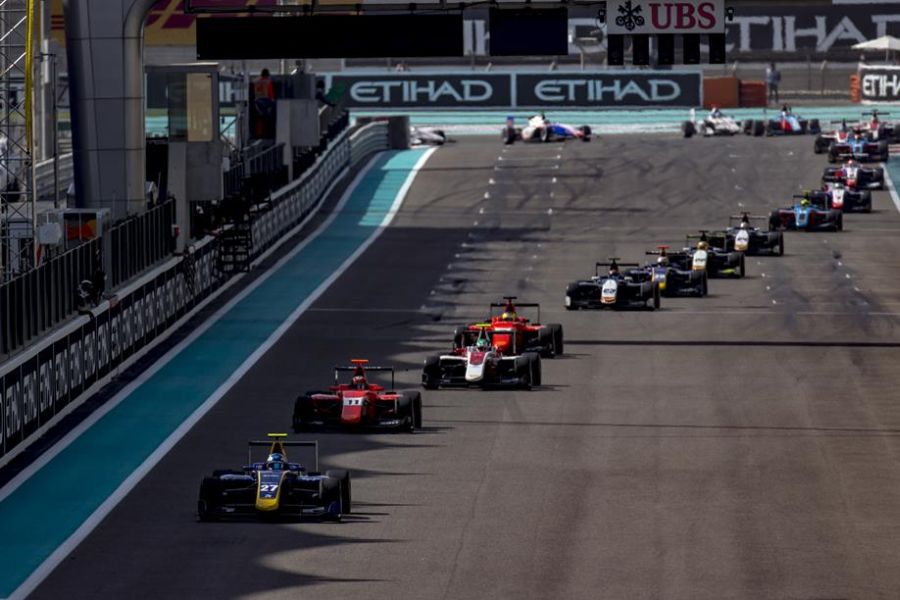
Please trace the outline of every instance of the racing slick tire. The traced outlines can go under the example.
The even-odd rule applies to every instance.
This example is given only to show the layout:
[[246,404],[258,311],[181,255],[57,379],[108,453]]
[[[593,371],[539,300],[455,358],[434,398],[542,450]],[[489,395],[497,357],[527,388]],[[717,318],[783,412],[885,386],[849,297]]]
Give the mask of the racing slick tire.
[[351,477],[349,472],[345,470],[327,470],[325,474],[327,478],[336,481],[339,486],[339,492],[341,511],[336,520],[340,520],[342,515],[351,514],[352,509]]
[[740,258],[739,271],[739,277],[744,278],[746,273],[745,256],[742,254]]
[[548,143],[552,141],[552,130],[548,127],[544,127],[540,129],[538,139],[543,143]]
[[695,124],[691,121],[684,121],[682,127],[683,133],[685,138],[691,138],[696,132]]
[[584,142],[590,142],[591,140],[592,132],[591,127],[587,125],[584,125],[579,128],[583,135],[582,140]]
[[817,135],[821,133],[821,127],[819,119],[810,119],[807,126],[807,129],[810,134]]
[[888,141],[884,139],[881,139],[878,144],[879,152],[879,160],[882,162],[887,162],[889,159],[889,148]]
[[781,224],[780,215],[778,211],[774,211],[770,214],[769,221],[769,231],[775,231],[781,229]]
[[763,136],[766,132],[767,128],[766,124],[762,121],[753,121],[753,135],[757,137]]
[[661,303],[661,291],[658,283],[654,283],[652,286],[652,299],[651,310],[659,310]]
[[306,430],[303,413],[309,397],[316,394],[328,394],[331,392],[315,391],[309,391],[304,394],[297,397],[294,404],[294,408],[292,418],[292,428],[295,433],[299,433]]
[[704,271],[702,276],[700,297],[706,297],[708,294],[708,274]]
[[201,482],[198,498],[197,514],[200,522],[209,522],[217,520],[213,512],[214,502],[214,498],[218,496],[220,486],[218,477],[204,477]]
[[777,256],[783,256],[785,252],[784,232],[779,232],[778,241],[777,245],[778,249]]
[[862,212],[867,213],[872,213],[872,200],[870,191],[865,191],[863,196],[863,200],[861,204],[862,206]]
[[505,145],[511,145],[515,143],[517,137],[515,129],[512,127],[505,127],[501,133],[501,137]]
[[557,356],[564,354],[564,346],[563,325],[556,323],[550,323],[548,326],[553,335],[554,355]]
[[839,214],[837,217],[834,229],[835,232],[838,232],[843,231],[843,215]]
[[527,358],[528,364],[529,375],[528,375],[531,388],[532,387],[542,385],[542,360],[540,354],[528,352],[522,355]]
[[434,390],[439,389],[441,377],[440,356],[438,355],[434,355],[425,359],[422,374],[422,384],[425,389]]
[[753,120],[748,119],[743,121],[742,126],[742,132],[747,135],[752,134],[753,130]]
[[402,418],[404,421],[400,429],[409,433],[413,433],[421,427],[422,419],[421,393],[411,390],[406,390],[399,393],[400,397],[398,401],[398,418]]
[[818,135],[814,142],[814,154],[821,154],[825,153],[830,145],[830,143],[827,139],[820,135]]
[[764,130],[764,134],[768,137],[770,137],[774,135],[774,129],[772,124],[771,121],[768,121],[763,124]]

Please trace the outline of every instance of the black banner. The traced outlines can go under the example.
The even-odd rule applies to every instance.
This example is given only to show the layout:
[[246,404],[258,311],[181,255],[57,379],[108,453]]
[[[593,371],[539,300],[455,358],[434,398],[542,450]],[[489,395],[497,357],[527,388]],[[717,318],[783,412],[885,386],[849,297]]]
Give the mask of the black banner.
[[694,107],[702,105],[702,74],[698,72],[634,72],[614,73],[616,72],[589,74],[560,73],[546,74],[520,74],[516,76],[516,89],[517,107],[545,108],[632,107],[665,106],[672,107]]
[[880,66],[865,66],[860,69],[860,101],[867,103],[900,103],[900,67]]
[[42,347],[26,358],[14,360],[0,375],[0,458],[56,416],[89,387],[107,375],[125,360],[155,339],[210,293],[225,277],[217,265],[217,243],[209,243],[186,256],[181,262],[124,296],[106,311],[96,313],[86,322]]
[[330,86],[344,91],[348,107],[364,108],[467,108],[502,108],[510,105],[512,100],[509,74],[482,74],[478,73],[458,74],[388,74],[374,73],[370,75],[333,75],[330,79]]
[[655,106],[680,107],[695,107],[702,104],[702,74],[698,72],[607,71],[589,74],[560,72],[525,74],[438,73],[349,75],[337,74],[330,76],[329,86],[344,90],[349,107],[377,109],[446,109],[485,108],[501,109],[532,108],[642,107]]

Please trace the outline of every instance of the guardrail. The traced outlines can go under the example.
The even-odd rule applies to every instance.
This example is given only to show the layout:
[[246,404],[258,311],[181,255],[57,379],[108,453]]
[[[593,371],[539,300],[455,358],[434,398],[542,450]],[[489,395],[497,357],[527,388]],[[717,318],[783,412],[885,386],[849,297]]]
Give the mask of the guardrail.
[[251,225],[252,245],[251,259],[255,257],[270,247],[273,242],[301,221],[318,201],[328,187],[344,169],[357,165],[360,161],[374,152],[387,149],[387,123],[372,123],[353,132],[345,131],[332,144],[328,153],[324,154],[296,181],[272,197],[269,210],[259,214],[254,218]]
[[0,285],[0,356],[7,355],[25,346],[45,333],[59,323],[77,313],[79,308],[78,287],[84,280],[93,280],[102,269],[101,240],[95,239],[78,246],[39,266]]
[[173,228],[175,221],[175,200],[169,200],[140,214],[119,223],[110,228],[110,282],[113,289],[166,258],[172,255],[175,249],[175,239]]
[[[0,466],[11,459],[34,438],[56,423],[75,406],[81,404],[106,377],[121,368],[189,314],[202,301],[221,290],[229,275],[221,269],[220,255],[223,237],[207,236],[182,255],[174,257],[121,289],[85,314],[46,334],[17,356],[0,364]],[[272,210],[258,216],[253,224],[266,234],[266,247],[273,247],[276,238],[288,231],[288,220],[296,221],[317,207],[334,179],[360,163],[374,152],[388,148],[387,123],[375,122],[351,131],[344,131],[303,177],[275,196]],[[19,288],[18,302],[33,302],[43,291],[33,279],[41,277],[49,280],[67,272],[71,280],[59,289],[72,288],[71,305],[75,303],[75,271],[90,278],[97,263],[88,263],[77,269],[57,265],[57,275],[34,272],[27,275],[31,280]],[[97,254],[102,240],[95,240],[75,249],[67,261],[82,260]],[[7,314],[0,314],[4,324],[11,323]],[[59,298],[49,304],[65,304],[65,299]]]

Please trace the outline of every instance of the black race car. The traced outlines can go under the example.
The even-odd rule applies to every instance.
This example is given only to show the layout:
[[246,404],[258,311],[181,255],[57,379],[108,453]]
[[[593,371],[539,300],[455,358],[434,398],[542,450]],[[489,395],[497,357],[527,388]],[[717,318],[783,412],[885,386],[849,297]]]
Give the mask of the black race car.
[[724,250],[740,252],[750,256],[763,255],[775,255],[780,256],[784,254],[784,235],[782,231],[774,230],[766,230],[752,225],[752,221],[767,221],[770,217],[762,216],[752,216],[746,213],[740,215],[730,216],[729,225],[725,230],[707,233],[710,245]]
[[[698,235],[687,235],[687,248],[681,254],[685,254],[686,258],[680,268],[690,268],[694,270],[705,270],[710,278],[745,277],[745,266],[744,253],[719,247],[710,244],[709,230],[700,230]],[[669,252],[671,262],[673,253]]]
[[815,197],[810,194],[794,196],[795,203],[790,207],[775,209],[770,216],[770,230],[776,230],[781,229],[811,231],[843,231],[843,216],[842,211],[831,208],[822,197]]
[[645,264],[642,269],[647,279],[658,284],[662,295],[668,297],[690,296],[705,297],[708,292],[708,275],[705,269],[701,270],[692,269],[693,260],[689,257],[674,263],[669,260],[668,246],[657,246],[657,250],[645,252],[649,255],[659,256],[656,262]]
[[[342,470],[330,470],[322,474],[318,468],[318,443],[314,441],[285,441],[286,434],[269,434],[269,441],[249,441],[248,465],[236,470],[218,470],[201,481],[197,507],[200,520],[207,521],[239,517],[269,517],[296,518],[309,517],[321,519],[338,520],[351,512],[351,487],[350,472]],[[286,448],[301,447],[311,449],[314,457],[313,468],[309,469],[301,464],[288,461]],[[266,461],[252,462],[252,450],[257,447],[269,447]]]
[[636,264],[619,263],[617,258],[611,258],[605,263],[599,262],[595,264],[595,274],[590,279],[574,281],[567,286],[565,300],[566,310],[593,309],[601,309],[648,308],[652,310],[660,308],[660,285],[649,278],[646,270]]

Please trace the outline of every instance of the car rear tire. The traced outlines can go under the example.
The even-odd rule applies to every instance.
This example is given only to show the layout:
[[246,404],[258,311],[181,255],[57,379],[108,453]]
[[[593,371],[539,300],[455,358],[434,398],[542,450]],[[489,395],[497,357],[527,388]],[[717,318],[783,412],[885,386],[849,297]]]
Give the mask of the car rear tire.
[[701,297],[706,297],[708,294],[708,274],[704,271],[703,273],[701,287]]
[[652,283],[652,310],[659,310],[661,303],[661,293],[660,288],[658,283]]
[[556,323],[552,323],[547,326],[551,329],[554,349],[554,355],[557,356],[564,354],[564,346],[563,325]]
[[684,138],[692,138],[696,132],[695,124],[691,121],[685,121],[682,126]]
[[434,390],[439,389],[441,377],[440,357],[438,354],[427,358],[424,363],[422,375],[422,384],[425,389]]
[[783,232],[780,232],[778,240],[778,250],[777,255],[779,256],[783,256],[785,252],[785,247],[784,236]]
[[215,506],[215,498],[219,493],[220,485],[218,477],[204,477],[201,482],[198,498],[198,508],[197,512],[199,520],[203,522],[209,522],[217,520],[213,510]]
[[341,515],[351,514],[352,510],[352,501],[351,476],[349,471],[343,470],[327,470],[325,476],[338,481],[340,486]]
[[753,121],[753,129],[752,131],[754,136],[758,137],[763,136],[766,132],[766,124],[762,121],[755,120],[757,121]]
[[840,232],[843,231],[843,221],[842,214],[839,214],[837,218],[835,229],[836,232]]
[[526,353],[524,356],[528,357],[529,378],[531,386],[540,386],[542,383],[542,360],[540,355],[536,353]]
[[742,254],[740,258],[739,271],[739,276],[744,279],[746,273],[745,268],[746,267],[745,262],[745,256]]

